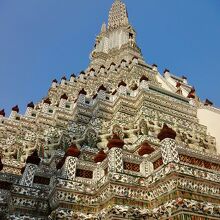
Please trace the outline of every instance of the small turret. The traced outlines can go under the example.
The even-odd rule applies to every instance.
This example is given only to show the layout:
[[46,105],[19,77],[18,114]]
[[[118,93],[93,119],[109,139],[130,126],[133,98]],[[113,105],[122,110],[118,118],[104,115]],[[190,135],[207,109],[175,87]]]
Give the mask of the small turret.
[[138,64],[138,57],[136,56],[134,56],[132,60],[132,64]]
[[105,21],[102,25],[101,29],[101,33],[105,33],[107,31],[107,27]]
[[78,149],[76,145],[72,144],[66,151],[65,154],[61,160],[57,163],[56,168],[58,170],[62,168],[68,156],[69,157],[77,157],[75,158],[79,157],[80,153],[81,153],[79,149]]
[[95,69],[93,68],[92,67],[89,71],[89,75],[93,77],[95,74]]
[[158,71],[158,67],[157,64],[152,64],[152,68],[154,71]]
[[12,110],[9,118],[13,120],[19,120],[20,118],[18,112],[19,114],[19,108],[17,104],[16,106],[12,107]]
[[207,106],[213,106],[213,102],[212,102],[208,99],[206,99],[204,105]]
[[169,69],[165,69],[163,73],[163,75],[166,79],[170,77],[171,73],[170,75],[170,70]]
[[122,86],[125,87],[128,85],[123,81],[121,81],[118,85],[118,87]]
[[76,80],[76,76],[73,72],[70,77],[70,82],[74,82]]
[[17,112],[15,113],[19,113],[19,108],[17,104],[16,106],[12,107],[12,111]]
[[106,91],[106,89],[103,84],[98,88],[97,92],[102,91]]
[[144,144],[143,142],[138,152],[139,155],[142,156],[146,155],[147,154],[148,155],[154,152],[155,151],[154,148],[151,147],[148,142],[145,141]]
[[84,89],[83,87],[79,92],[79,95],[87,95],[87,93]]
[[105,66],[103,64],[100,68],[100,74],[104,74],[105,72]]
[[25,114],[27,116],[32,116],[32,113],[35,107],[34,103],[32,102],[31,102],[27,104],[27,108]]
[[94,158],[94,162],[96,163],[100,163],[106,159],[107,155],[102,148]]
[[107,145],[108,148],[110,149],[115,147],[118,148],[123,148],[124,144],[124,141],[121,139],[120,138],[117,134],[113,134],[113,136],[109,141]]
[[26,163],[32,164],[39,165],[41,160],[38,155],[38,151],[36,150],[34,150],[34,151],[31,155],[27,157]]
[[193,87],[189,93],[188,96],[188,98],[195,99],[196,95],[195,88]]
[[73,72],[70,77],[76,78],[76,76]]
[[50,105],[51,103],[49,96],[48,98],[47,98],[42,102],[45,104],[46,104]]
[[62,96],[61,94],[59,106],[61,108],[65,108],[68,98],[68,96],[66,94],[65,92]]
[[43,112],[47,113],[49,110],[51,103],[51,101],[49,97],[43,100]]
[[27,104],[27,108],[32,108],[33,110],[35,106],[33,102],[31,102]]
[[79,149],[78,149],[76,145],[72,144],[67,150],[65,154],[66,157],[70,156],[73,157],[79,157],[80,153],[81,153]]
[[187,84],[188,84],[187,79],[187,77],[183,75],[182,78],[184,83]]
[[140,78],[140,82],[145,81],[149,81],[149,79],[144,75]]
[[5,110],[3,109],[1,110],[0,111],[0,117],[3,116],[1,117],[5,117]]
[[174,139],[176,138],[176,132],[171,128],[169,128],[165,123],[159,134],[158,135],[158,139],[161,141],[167,138]]
[[61,79],[61,85],[65,85],[66,84],[66,80],[67,80],[66,76],[63,76]]
[[68,98],[68,97],[65,92],[62,96],[61,94],[61,99],[67,100]]
[[52,88],[56,88],[58,82],[55,78],[52,82]]

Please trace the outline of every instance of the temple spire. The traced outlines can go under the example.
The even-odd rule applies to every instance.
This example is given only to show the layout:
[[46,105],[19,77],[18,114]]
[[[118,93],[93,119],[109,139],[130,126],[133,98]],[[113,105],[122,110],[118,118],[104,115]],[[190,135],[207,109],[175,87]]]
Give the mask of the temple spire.
[[103,24],[101,29],[101,33],[97,36],[94,48],[90,56],[91,60],[93,60],[93,65],[97,60],[97,65],[101,66],[98,62],[102,62],[103,58],[103,54],[107,54],[114,49],[115,50],[119,50],[124,46],[128,48],[128,47],[131,49],[125,50],[125,49],[120,51],[121,52],[125,53],[126,50],[128,54],[126,58],[131,55],[131,59],[137,56],[141,58],[141,53],[139,49],[136,44],[136,33],[132,26],[129,22],[126,6],[122,1],[123,0],[114,0],[114,2],[109,12],[108,25],[104,24]]
[[108,29],[113,30],[111,29],[116,29],[120,27],[127,26],[129,25],[127,9],[126,10],[126,5],[120,0],[115,0],[109,13],[108,28]]

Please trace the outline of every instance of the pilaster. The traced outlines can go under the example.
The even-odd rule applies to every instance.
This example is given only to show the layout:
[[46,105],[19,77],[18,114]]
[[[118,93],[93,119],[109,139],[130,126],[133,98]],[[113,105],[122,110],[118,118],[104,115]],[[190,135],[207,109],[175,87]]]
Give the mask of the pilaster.
[[38,166],[34,164],[26,164],[25,170],[21,179],[20,184],[21,185],[25,186],[32,187],[35,174],[36,171]]
[[118,148],[114,147],[109,150],[108,157],[108,168],[109,172],[115,172],[122,173],[123,171],[123,161],[122,156],[123,158],[123,153],[121,148]]
[[177,149],[176,142],[174,139],[167,138],[161,141],[161,150],[163,162],[165,164],[167,164],[171,162],[175,162],[178,163],[179,161],[179,157]]
[[78,158],[69,156],[69,157],[66,158],[64,165],[62,169],[62,177],[63,177],[69,180],[74,180],[76,175],[76,166]]

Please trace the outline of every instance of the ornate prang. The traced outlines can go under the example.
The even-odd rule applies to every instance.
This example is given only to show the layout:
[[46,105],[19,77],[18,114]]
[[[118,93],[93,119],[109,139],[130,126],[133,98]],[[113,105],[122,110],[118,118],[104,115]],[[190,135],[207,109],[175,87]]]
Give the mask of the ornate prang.
[[[4,109],[0,111],[0,219],[67,220],[71,219],[88,220],[110,220],[117,219],[134,220],[155,219],[190,220],[220,219],[220,176],[219,137],[215,134],[218,130],[220,110],[212,106],[212,102],[208,100],[203,103],[196,94],[194,88],[188,84],[186,77],[178,77],[166,69],[164,75],[160,75],[158,65],[150,65],[146,63],[136,42],[136,33],[129,22],[126,6],[121,0],[115,0],[109,13],[108,25],[103,23],[101,30],[95,41],[95,45],[91,53],[89,66],[78,75],[72,74],[69,79],[62,77],[61,82],[54,80],[45,98],[37,103],[30,102],[24,115],[20,114],[18,106],[13,107],[10,117],[5,117]],[[207,115],[205,120],[201,120],[203,115]]]

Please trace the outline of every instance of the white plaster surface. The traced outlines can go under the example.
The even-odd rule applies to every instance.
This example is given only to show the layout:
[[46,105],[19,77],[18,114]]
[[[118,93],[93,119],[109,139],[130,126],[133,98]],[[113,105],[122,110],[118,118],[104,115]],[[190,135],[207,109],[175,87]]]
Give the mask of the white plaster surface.
[[175,92],[171,89],[172,88],[168,86],[168,82],[167,84],[165,77],[164,79],[163,76],[162,76],[158,73],[156,76],[157,79],[160,84],[161,82],[162,88],[163,88],[171,92]]
[[199,110],[198,108],[198,113],[197,113],[200,123],[206,126],[207,126],[208,132],[210,135],[215,137],[216,138],[217,150],[220,155],[220,110],[214,110],[206,108],[200,108]]

